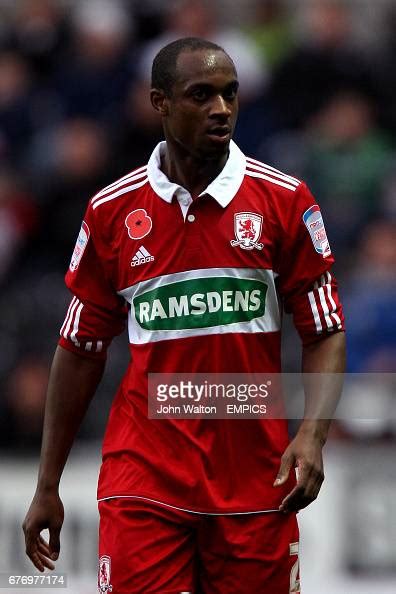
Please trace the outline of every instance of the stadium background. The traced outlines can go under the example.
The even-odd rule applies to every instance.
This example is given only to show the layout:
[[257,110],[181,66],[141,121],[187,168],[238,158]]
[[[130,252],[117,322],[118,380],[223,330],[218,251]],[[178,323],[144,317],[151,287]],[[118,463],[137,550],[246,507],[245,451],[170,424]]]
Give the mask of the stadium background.
[[[363,381],[348,413],[335,423],[326,452],[326,482],[318,502],[301,514],[303,593],[382,594],[394,591],[396,580],[396,521],[394,449],[396,434],[396,391],[385,384],[396,370],[396,69],[396,3],[392,0],[323,1],[319,0],[172,1],[150,0],[0,0],[0,563],[0,571],[29,571],[19,527],[34,490],[48,368],[69,298],[63,281],[86,202],[93,192],[144,162],[161,134],[160,125],[147,100],[150,62],[157,48],[173,38],[195,34],[220,42],[236,60],[242,84],[241,109],[236,139],[245,152],[306,180],[320,201],[337,259],[336,269],[346,313],[348,333],[348,368],[351,373],[384,374],[373,389]],[[66,512],[59,569],[69,573],[69,590],[76,594],[94,594],[97,520],[95,494],[100,442],[115,385],[126,364],[126,339],[123,335],[111,348],[106,377],[89,411],[61,484]],[[291,324],[283,361],[288,372],[300,367]],[[355,419],[363,409],[365,421]]]

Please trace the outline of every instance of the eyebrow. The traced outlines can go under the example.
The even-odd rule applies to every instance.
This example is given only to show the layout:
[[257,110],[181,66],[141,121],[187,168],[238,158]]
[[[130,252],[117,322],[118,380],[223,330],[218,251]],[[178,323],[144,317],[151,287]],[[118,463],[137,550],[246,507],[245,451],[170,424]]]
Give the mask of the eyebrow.
[[[216,85],[206,82],[202,81],[202,82],[197,81],[199,82],[194,82],[187,86],[185,89],[186,92],[190,92],[195,90],[198,89],[202,89],[210,91],[216,88]],[[239,82],[236,78],[228,83],[223,87],[221,88],[226,89],[233,88],[237,90],[239,87]]]

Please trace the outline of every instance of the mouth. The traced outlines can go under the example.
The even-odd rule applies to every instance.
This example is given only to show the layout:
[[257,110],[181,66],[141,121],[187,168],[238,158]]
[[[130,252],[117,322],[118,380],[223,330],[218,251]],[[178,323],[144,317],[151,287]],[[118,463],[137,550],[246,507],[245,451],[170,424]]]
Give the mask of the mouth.
[[207,134],[213,141],[223,143],[229,142],[231,138],[231,128],[228,126],[216,126],[212,128],[210,128],[207,132]]

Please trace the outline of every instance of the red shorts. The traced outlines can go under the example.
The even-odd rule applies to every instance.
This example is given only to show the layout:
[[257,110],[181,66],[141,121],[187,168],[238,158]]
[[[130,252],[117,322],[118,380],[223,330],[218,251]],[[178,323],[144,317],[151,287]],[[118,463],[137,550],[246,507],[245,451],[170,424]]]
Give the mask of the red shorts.
[[99,502],[100,522],[98,592],[102,594],[235,594],[282,594],[299,593],[298,558],[299,533],[295,514],[284,515],[276,512],[240,515],[215,516],[190,513],[132,498],[120,498]]

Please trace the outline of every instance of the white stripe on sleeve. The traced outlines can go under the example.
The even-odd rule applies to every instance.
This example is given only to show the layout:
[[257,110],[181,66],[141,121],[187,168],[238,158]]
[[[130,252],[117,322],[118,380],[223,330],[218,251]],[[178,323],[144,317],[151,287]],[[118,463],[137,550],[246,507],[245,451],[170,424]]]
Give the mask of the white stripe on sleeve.
[[337,308],[337,306],[332,294],[331,290],[332,290],[331,284],[332,278],[330,272],[327,272],[327,278],[328,282],[327,287],[328,298],[330,302],[332,307],[331,314],[335,320],[337,324],[338,329],[341,329],[342,327],[341,319],[340,318],[336,312]]
[[287,183],[278,179],[276,179],[266,174],[259,172],[252,171],[247,168],[246,171],[246,175],[256,178],[263,179],[272,183],[294,191],[296,190],[296,187],[289,182]]
[[135,172],[108,186],[99,192],[92,198],[91,203],[94,204],[99,198],[108,194],[115,191],[116,189],[126,185],[134,181],[142,178],[147,175],[144,167],[140,173]]
[[258,171],[284,181],[296,187],[300,185],[299,181],[295,180],[289,176],[276,171],[265,166],[262,166],[247,162],[247,166],[251,169]]
[[308,293],[308,296],[315,323],[317,333],[320,333],[322,330],[322,325],[314,294],[312,290],[311,292]]
[[273,167],[267,164],[250,157],[246,157],[246,161],[250,163],[250,164],[253,163],[263,168],[265,168],[272,171],[273,172],[280,174],[299,184],[301,183],[301,180],[300,180]]
[[71,310],[76,300],[76,298],[74,295],[69,305],[64,321],[60,330],[60,335],[63,336],[63,334],[65,327],[68,322],[70,314],[71,314]]
[[76,311],[76,313],[74,321],[73,330],[70,336],[70,338],[74,344],[78,347],[80,347],[80,344],[76,337],[78,331],[81,312],[83,308],[83,302],[82,304],[81,302]]
[[145,179],[138,183],[124,187],[119,190],[108,195],[93,202],[92,203],[92,207],[94,211],[98,206],[104,203],[112,200],[127,193],[128,192],[139,188],[148,183],[148,177],[145,177]]
[[79,301],[76,297],[75,301],[70,311],[69,319],[63,333],[63,337],[67,340],[68,336],[71,326],[74,316],[76,308],[78,307]]
[[332,330],[334,329],[334,325],[332,320],[329,314],[330,314],[329,308],[326,301],[326,295],[325,297],[324,287],[320,287],[318,290],[318,295],[319,293],[320,300],[324,315],[328,330]]

